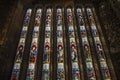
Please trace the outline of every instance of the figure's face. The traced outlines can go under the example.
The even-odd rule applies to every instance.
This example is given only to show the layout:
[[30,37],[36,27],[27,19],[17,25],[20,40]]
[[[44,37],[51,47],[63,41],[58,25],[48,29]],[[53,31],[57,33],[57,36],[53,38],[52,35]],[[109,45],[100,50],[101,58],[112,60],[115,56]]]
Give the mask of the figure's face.
[[61,49],[61,47],[58,48]]
[[74,46],[72,46],[72,49],[74,49]]
[[33,47],[33,50],[35,50],[35,47]]
[[22,48],[23,47],[20,47],[20,51]]
[[87,46],[84,47],[87,49]]

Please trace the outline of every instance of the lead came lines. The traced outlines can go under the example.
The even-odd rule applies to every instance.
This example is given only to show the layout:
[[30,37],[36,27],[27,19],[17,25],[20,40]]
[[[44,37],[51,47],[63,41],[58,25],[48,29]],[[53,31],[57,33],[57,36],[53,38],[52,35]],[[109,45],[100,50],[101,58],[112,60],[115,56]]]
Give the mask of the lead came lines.
[[80,80],[80,72],[78,62],[78,56],[76,44],[75,38],[75,34],[73,26],[73,18],[72,9],[71,8],[67,8],[67,16],[68,30],[69,34],[70,48],[71,59],[72,61],[71,60],[72,66],[72,80]]
[[88,80],[96,80],[95,73],[93,65],[92,60],[90,49],[89,42],[88,41],[87,34],[85,26],[84,19],[83,21],[82,9],[78,8],[77,11],[77,15],[79,26],[80,32],[82,39],[82,44],[84,52],[84,55],[86,59],[85,62],[86,62],[87,72]]
[[20,71],[20,67],[22,62],[22,59],[24,51],[26,38],[28,30],[28,28],[30,20],[32,9],[27,9],[25,17],[23,24],[23,28],[22,29],[20,38],[19,43],[18,45],[16,54],[15,59],[14,66],[12,71],[11,80],[18,80],[19,78]]
[[106,80],[111,80],[109,71],[106,61],[103,49],[99,36],[98,31],[96,27],[95,20],[94,22],[94,17],[91,9],[89,8],[85,9],[87,10],[87,14],[90,25],[90,27],[92,32],[92,36],[93,36],[96,49],[98,58],[99,59],[100,67],[103,79]]
[[41,19],[41,15],[42,15],[41,11],[43,11],[41,9],[37,9],[36,14],[34,26],[34,28],[32,36],[32,41],[30,51],[29,61],[29,65],[27,71],[27,76],[26,80],[34,80],[35,79],[34,75],[35,77],[35,66],[37,57],[38,49],[39,33],[40,25]]
[[51,25],[52,21],[52,11],[49,7],[46,12],[46,16],[45,27],[45,35],[44,48],[43,58],[43,62],[42,75],[42,80],[49,80],[50,78],[50,59],[51,45],[51,27],[52,23]]
[[63,27],[62,29],[63,25],[62,26],[63,22],[62,17],[63,19],[62,14],[62,10],[63,9],[59,8],[57,10],[57,17],[56,15],[57,23],[57,32],[56,30],[57,34],[57,80],[65,80],[65,75],[64,62],[64,47],[63,44],[64,46],[63,41]]

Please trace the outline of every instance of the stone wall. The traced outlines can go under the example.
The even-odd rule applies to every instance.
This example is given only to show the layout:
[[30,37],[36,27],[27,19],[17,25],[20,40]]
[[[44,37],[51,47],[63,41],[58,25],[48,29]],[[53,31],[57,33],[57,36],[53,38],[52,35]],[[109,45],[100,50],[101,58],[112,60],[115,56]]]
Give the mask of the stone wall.
[[[103,31],[104,35],[104,36],[106,40],[107,45],[110,52],[109,51],[113,65],[118,79],[120,79],[119,74],[120,74],[120,70],[119,65],[120,67],[119,63],[120,65],[120,58],[119,60],[120,54],[120,18],[118,14],[120,13],[120,11],[118,11],[119,7],[119,5],[115,4],[117,5],[113,5],[110,1],[104,2],[106,1],[100,3],[100,4],[95,7],[97,7],[97,11],[96,9],[98,16],[99,14],[100,23],[101,21],[101,27]],[[114,6],[118,6],[118,9],[117,7],[115,8]]]

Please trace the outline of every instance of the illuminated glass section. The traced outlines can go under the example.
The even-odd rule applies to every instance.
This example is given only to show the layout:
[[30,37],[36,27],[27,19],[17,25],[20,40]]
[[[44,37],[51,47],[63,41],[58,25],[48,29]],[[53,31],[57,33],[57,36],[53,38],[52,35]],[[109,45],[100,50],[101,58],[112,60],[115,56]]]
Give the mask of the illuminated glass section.
[[56,15],[57,23],[57,32],[56,30],[57,36],[57,80],[65,80],[65,74],[64,61],[64,43],[63,39],[64,41],[63,36],[63,19],[62,10],[63,9],[59,8],[58,7]]
[[24,51],[26,39],[27,34],[30,20],[31,15],[32,11],[32,9],[27,9],[26,14],[24,20],[22,29],[20,39],[18,45],[16,54],[15,59],[14,66],[12,72],[11,80],[18,80],[19,78],[20,71],[20,67],[22,62],[22,59]]
[[91,54],[90,47],[87,35],[85,24],[82,13],[82,9],[78,8],[77,11],[77,18],[79,26],[80,35],[79,36],[81,35],[82,41],[83,50],[85,58],[86,67],[87,69],[86,68],[87,72],[88,80],[96,80],[95,75],[94,67],[93,66]]
[[72,62],[71,60],[72,66],[72,80],[80,80],[80,72],[78,62],[78,54],[77,49],[76,42],[75,38],[76,40],[75,33],[73,25],[73,16],[72,9],[71,8],[67,8],[67,17],[68,31],[69,35],[70,49],[71,58]]
[[89,8],[86,9],[89,22],[92,34],[92,35],[94,39],[94,43],[96,48],[97,53],[96,53],[98,57],[101,71],[102,75],[104,80],[111,80],[109,71],[106,61],[105,57],[104,52],[101,41],[100,40],[99,34],[96,26],[97,24],[95,22],[94,18],[95,18],[91,9]]
[[38,50],[38,46],[39,36],[40,30],[39,32],[41,20],[42,10],[41,9],[37,9],[36,14],[35,20],[33,33],[32,36],[32,41],[30,50],[29,63],[27,71],[27,76],[26,80],[32,80],[36,79],[34,78],[35,74],[35,67],[37,56]]
[[50,60],[51,46],[51,32],[52,18],[52,9],[48,8],[46,12],[46,16],[45,25],[45,34],[44,47],[43,59],[43,63],[42,74],[42,80],[49,80],[50,78]]

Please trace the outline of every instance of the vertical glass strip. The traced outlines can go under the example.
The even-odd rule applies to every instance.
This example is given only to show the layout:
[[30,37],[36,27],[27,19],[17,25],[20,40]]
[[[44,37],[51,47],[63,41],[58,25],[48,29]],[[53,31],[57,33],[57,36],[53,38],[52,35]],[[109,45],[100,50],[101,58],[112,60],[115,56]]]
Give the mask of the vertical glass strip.
[[62,21],[63,18],[62,13],[62,9],[60,8],[58,8],[57,11],[56,15],[57,13],[56,17],[57,23],[57,32],[56,30],[57,36],[57,80],[65,80],[65,74],[64,61],[64,43],[63,39],[64,41],[63,36],[63,27],[62,29],[63,25],[63,19]]
[[49,80],[50,78],[50,60],[51,46],[51,32],[52,18],[52,9],[48,8],[46,12],[46,16],[45,27],[45,34],[44,47],[43,59],[43,63],[42,74],[42,80]]
[[35,78],[34,79],[35,73],[35,66],[37,57],[38,49],[39,33],[40,31],[39,32],[41,19],[42,11],[41,9],[37,9],[36,14],[34,26],[33,34],[32,35],[32,39],[30,51],[29,61],[29,65],[27,71],[27,75],[26,80],[34,80]]
[[22,62],[22,59],[24,51],[26,38],[28,30],[28,28],[29,24],[32,11],[32,9],[27,9],[27,11],[24,19],[23,26],[21,33],[20,39],[18,45],[16,54],[15,59],[14,66],[12,72],[11,80],[18,80],[19,78],[20,71],[20,67]]
[[94,18],[96,17],[94,17],[91,9],[89,8],[86,9],[88,18],[90,25],[91,30],[92,32],[92,36],[93,36],[96,49],[98,58],[99,60],[101,71],[102,75],[104,80],[111,80],[109,71],[106,61],[103,49],[102,44],[100,40],[99,34],[96,26],[97,24],[96,25]]
[[78,56],[76,42],[75,37],[75,33],[73,25],[73,16],[72,9],[71,8],[67,8],[67,16],[68,30],[69,36],[70,46],[70,50],[71,58],[72,62],[71,60],[72,66],[72,80],[80,80],[80,72],[78,62]]
[[91,53],[88,39],[86,30],[85,25],[85,23],[83,17],[82,11],[79,7],[77,10],[77,16],[79,25],[79,29],[82,40],[83,51],[84,53],[86,66],[87,68],[87,72],[88,80],[96,80],[95,73],[92,61]]

